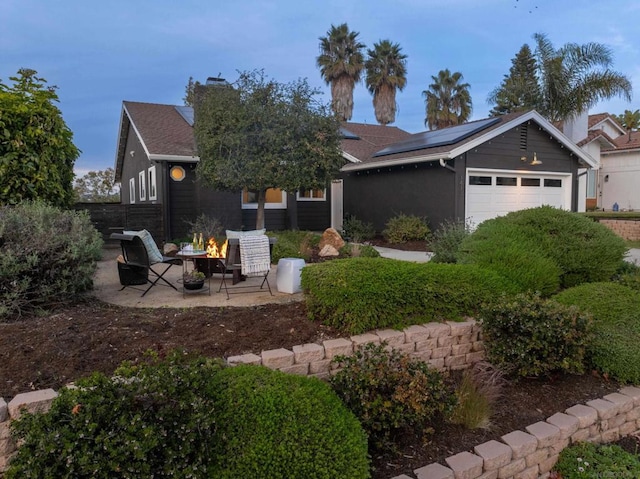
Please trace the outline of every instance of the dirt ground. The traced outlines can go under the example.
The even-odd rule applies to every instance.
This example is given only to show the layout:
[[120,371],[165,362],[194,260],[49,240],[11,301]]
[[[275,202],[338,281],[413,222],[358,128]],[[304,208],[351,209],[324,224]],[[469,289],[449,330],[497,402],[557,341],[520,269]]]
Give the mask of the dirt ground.
[[[136,360],[148,350],[164,351],[179,348],[213,357],[223,357],[315,342],[346,336],[338,331],[308,320],[303,302],[243,307],[141,308],[113,306],[89,297],[82,302],[66,306],[45,315],[26,317],[14,322],[0,324],[0,396],[8,402],[16,394],[44,388],[58,388],[94,371],[110,374],[123,360]],[[496,407],[488,430],[469,431],[451,424],[439,425],[426,442],[408,432],[399,437],[397,453],[372,458],[374,467],[373,478],[386,479],[434,462],[443,462],[446,457],[464,451],[472,451],[474,446],[544,419],[573,405],[597,398],[617,390],[620,386],[594,374],[582,376],[566,376],[545,380],[525,380],[510,383]],[[637,447],[637,442],[627,440],[629,448]]]

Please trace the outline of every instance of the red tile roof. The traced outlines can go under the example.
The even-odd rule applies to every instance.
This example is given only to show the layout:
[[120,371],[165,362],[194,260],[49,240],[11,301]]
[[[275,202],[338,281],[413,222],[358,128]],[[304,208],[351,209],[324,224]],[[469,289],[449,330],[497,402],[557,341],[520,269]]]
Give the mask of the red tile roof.
[[614,139],[613,142],[615,144],[615,148],[611,148],[603,151],[609,153],[613,151],[620,151],[627,150],[640,149],[640,131],[632,131],[630,134],[628,133],[620,136]]

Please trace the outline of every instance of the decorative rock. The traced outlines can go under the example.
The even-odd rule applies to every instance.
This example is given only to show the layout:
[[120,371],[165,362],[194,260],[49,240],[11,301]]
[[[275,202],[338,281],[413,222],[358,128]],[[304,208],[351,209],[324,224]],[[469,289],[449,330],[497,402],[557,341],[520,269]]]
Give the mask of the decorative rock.
[[179,250],[179,248],[176,244],[172,243],[166,243],[163,248],[163,255],[166,256],[172,257],[176,255],[176,254]]
[[339,256],[339,252],[336,248],[331,245],[326,245],[320,250],[319,255],[321,257],[335,257]]
[[6,420],[8,415],[8,409],[7,404],[3,398],[0,398],[0,422],[2,422]]
[[328,228],[324,231],[320,240],[319,245],[321,251],[326,245],[330,245],[337,251],[345,245],[345,242],[341,236],[338,231],[333,228]]

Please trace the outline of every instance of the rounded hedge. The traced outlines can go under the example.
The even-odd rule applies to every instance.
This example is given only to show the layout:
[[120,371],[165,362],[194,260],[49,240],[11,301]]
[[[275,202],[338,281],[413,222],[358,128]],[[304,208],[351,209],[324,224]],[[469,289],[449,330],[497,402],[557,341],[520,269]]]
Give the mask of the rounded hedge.
[[85,211],[69,211],[39,203],[26,202],[15,206],[0,206],[0,244],[3,253],[0,257],[0,292],[3,299],[0,303],[0,321],[18,317],[24,313],[71,301],[78,294],[93,288],[93,275],[101,255],[102,239]]
[[581,285],[568,289],[555,296],[554,300],[563,304],[577,306],[582,310],[590,313],[593,317],[594,338],[588,348],[589,359],[598,370],[622,382],[640,384],[640,324],[640,292],[619,284],[608,282]]
[[355,416],[345,407],[327,384],[316,378],[290,375],[259,366],[241,365],[222,371],[215,379],[217,395],[215,404],[218,420],[218,434],[221,439],[215,452],[217,467],[212,476],[219,479],[249,477],[293,479],[309,477],[321,479],[356,479],[369,477],[369,470],[366,435]]
[[410,325],[442,320],[455,320],[474,315],[482,303],[489,301],[503,293],[516,293],[522,290],[517,285],[495,272],[472,265],[416,263],[380,258],[354,258],[311,265],[302,269],[301,283],[305,293],[309,317],[350,334],[358,334],[380,328],[400,328]]
[[[463,241],[459,253],[461,262],[475,263],[497,270],[516,281],[521,274],[529,279],[520,282],[524,285],[529,284],[529,289],[547,295],[553,293],[553,275],[558,274],[559,286],[565,288],[583,283],[609,280],[616,271],[627,250],[625,242],[606,227],[582,215],[547,206],[513,212],[481,223],[475,232]],[[535,282],[535,276],[541,275],[540,282]],[[537,268],[539,272],[533,273],[531,267]]]

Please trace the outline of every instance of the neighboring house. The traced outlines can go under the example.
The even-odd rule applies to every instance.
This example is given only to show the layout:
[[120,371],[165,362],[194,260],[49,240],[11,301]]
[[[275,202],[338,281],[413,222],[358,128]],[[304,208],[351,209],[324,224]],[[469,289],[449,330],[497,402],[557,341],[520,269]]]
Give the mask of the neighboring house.
[[[299,228],[320,231],[330,226],[341,230],[343,215],[350,214],[373,225],[380,232],[388,219],[402,213],[426,217],[434,230],[446,219],[467,218],[475,223],[516,210],[547,204],[574,211],[580,207],[579,173],[598,166],[594,159],[536,112],[532,111],[476,121],[449,128],[412,134],[395,127],[346,122],[342,128],[342,147],[345,164],[340,175],[326,189],[290,194],[276,189],[268,191],[265,218],[267,230],[288,229],[295,214]],[[164,240],[188,236],[190,232],[188,222],[193,222],[201,212],[218,219],[227,227],[251,229],[255,225],[256,199],[252,191],[220,192],[199,183],[194,172],[198,161],[193,134],[193,109],[189,107],[124,101],[122,110],[116,160],[116,179],[122,183],[122,204],[133,205],[154,203],[162,206]]]
[[595,160],[537,112],[531,111],[475,121],[453,127],[410,135],[383,148],[370,145],[367,136],[348,125],[344,127],[353,134],[342,141],[345,157],[351,161],[343,168],[344,212],[372,224],[380,232],[388,219],[401,213],[427,217],[432,230],[448,219],[465,218],[475,224],[512,211],[546,204],[577,212],[579,205],[579,171],[598,167]]

